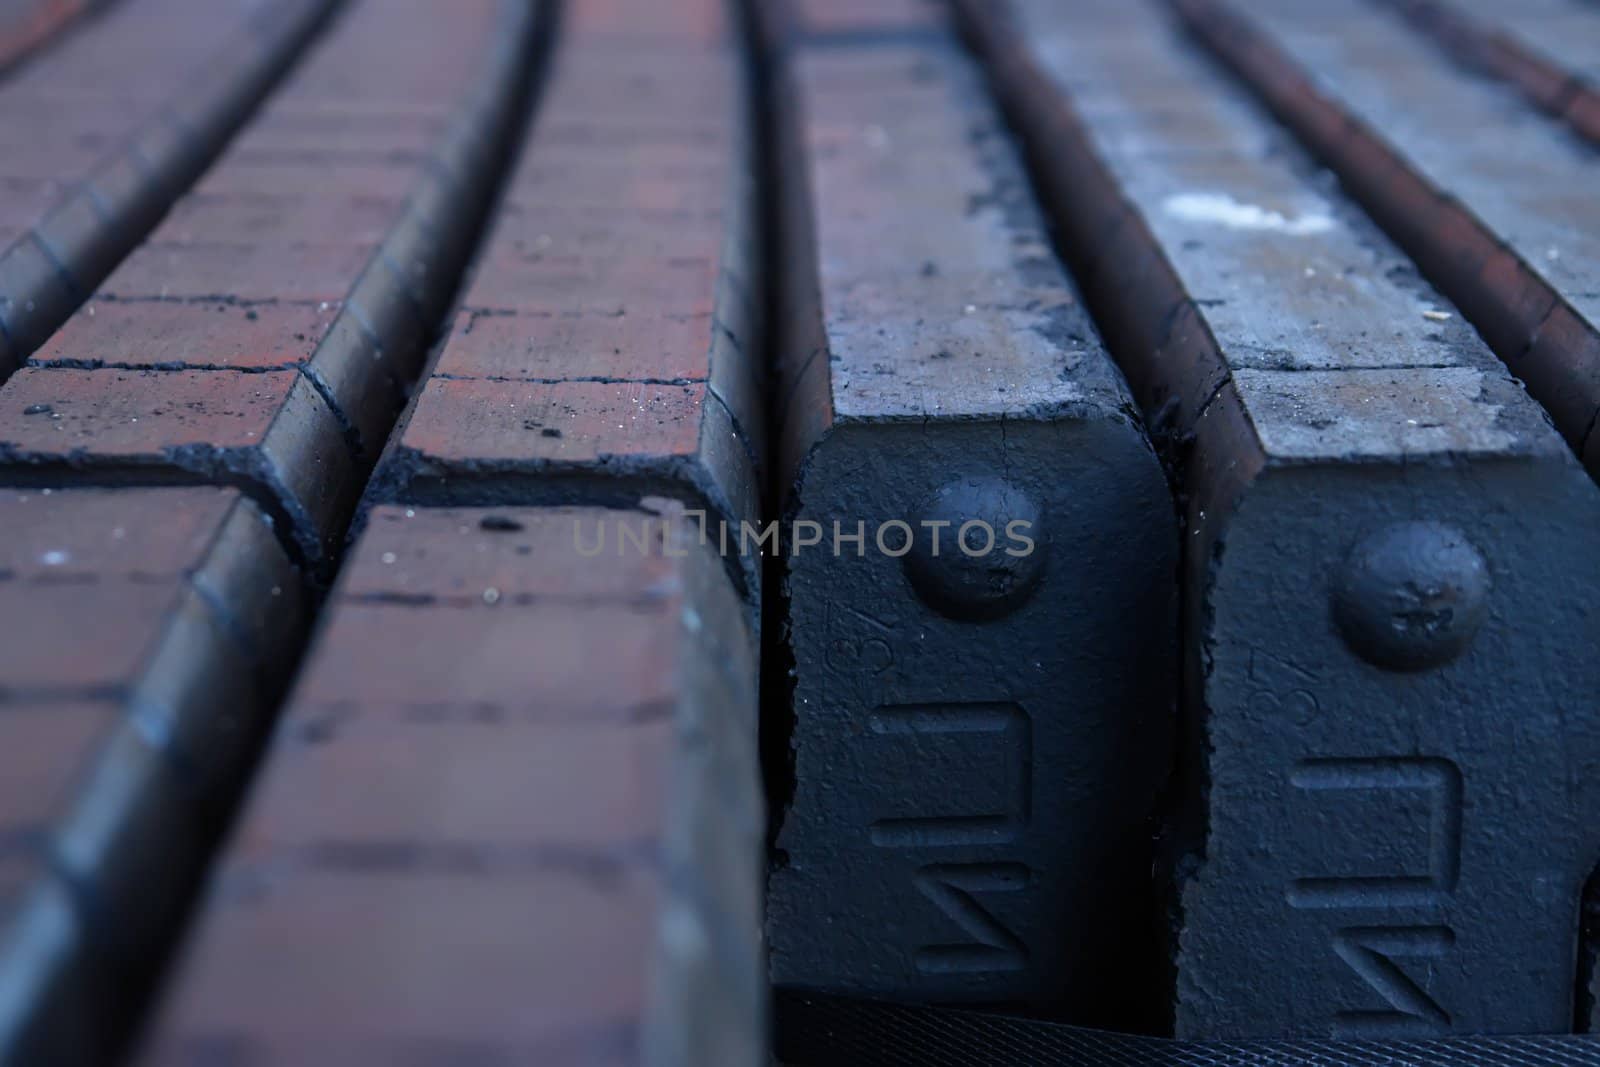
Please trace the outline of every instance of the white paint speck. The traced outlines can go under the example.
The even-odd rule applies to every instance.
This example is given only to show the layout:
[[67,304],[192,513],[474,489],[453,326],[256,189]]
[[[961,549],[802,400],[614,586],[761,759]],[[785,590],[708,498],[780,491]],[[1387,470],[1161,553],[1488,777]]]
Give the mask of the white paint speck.
[[1162,206],[1166,213],[1183,221],[1219,225],[1230,229],[1274,232],[1292,236],[1309,236],[1328,232],[1334,228],[1334,220],[1327,213],[1315,212],[1291,218],[1276,211],[1237,201],[1227,194],[1207,193],[1185,193],[1167,197]]
[[68,562],[69,556],[67,552],[60,550],[50,550],[41,555],[40,560],[43,565],[52,567],[64,565]]
[[1436,310],[1426,310],[1422,312],[1423,317],[1431,321],[1440,322],[1450,321],[1453,317],[1450,313]]

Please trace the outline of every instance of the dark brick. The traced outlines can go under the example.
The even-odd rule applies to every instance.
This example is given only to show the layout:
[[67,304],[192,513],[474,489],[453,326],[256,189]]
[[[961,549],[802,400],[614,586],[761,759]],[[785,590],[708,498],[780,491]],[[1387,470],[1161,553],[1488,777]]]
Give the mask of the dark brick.
[[[1405,31],[1338,4],[1267,0],[1250,5],[1251,20],[1212,0],[1178,0],[1183,21],[1321,157],[1445,291],[1442,295],[1247,101],[1147,7],[1018,1],[1019,23],[1008,30],[980,2],[959,4],[1068,233],[1087,231],[1080,203],[1104,203],[1108,189],[1072,199],[1060,177],[1086,149],[1105,158],[1102,182],[1123,192],[1192,303],[1189,358],[1176,362],[1131,331],[1115,352],[1153,418],[1185,499],[1186,731],[1161,865],[1174,879],[1175,1027],[1178,1038],[1389,1038],[1462,1033],[1560,1033],[1571,1027],[1576,908],[1596,847],[1589,793],[1570,770],[1600,758],[1600,730],[1570,713],[1600,681],[1593,659],[1600,566],[1573,547],[1600,517],[1600,497],[1537,406],[1460,314],[1483,326],[1480,307],[1445,303],[1472,283],[1501,293],[1494,326],[1527,345],[1527,318],[1547,306],[1475,213],[1485,202],[1451,200],[1449,184],[1427,182],[1375,132],[1409,131],[1404,150],[1461,121],[1462,96],[1428,109],[1418,88],[1438,76],[1434,56],[1400,62],[1378,45]],[[1190,106],[1211,111],[1206,156],[1137,150],[1157,120],[1143,80],[1155,69]],[[1354,85],[1357,66],[1379,57],[1390,78],[1380,126],[1368,128],[1312,84]],[[1100,318],[1164,314],[1171,295],[1130,275],[1126,286],[1100,286],[1093,309]],[[1260,31],[1257,16],[1318,61],[1301,68]],[[1197,410],[1161,408],[1162,396],[1193,397],[1214,381],[1212,399]],[[1045,136],[1070,127],[1062,112],[1078,112],[1081,145],[1056,145]],[[1507,147],[1477,128],[1463,136],[1503,157]]]
[[[1138,993],[1157,953],[1142,921],[1151,906],[1149,822],[1171,761],[1176,543],[1167,488],[1150,444],[1130,414],[1134,402],[1051,250],[1049,235],[975,68],[944,24],[917,7],[875,4],[858,19],[838,3],[801,3],[802,22],[837,28],[797,46],[792,77],[774,90],[784,104],[782,172],[790,174],[780,392],[784,397],[783,514],[821,525],[825,544],[786,556],[786,623],[794,657],[791,723],[771,722],[770,750],[774,793],[777,859],[769,882],[768,929],[776,984],[893,1000],[1027,1004],[1031,1011],[1112,1026],[1137,1023]],[[955,530],[970,519],[990,523],[995,557],[963,568]],[[1014,520],[1033,541],[1022,562],[999,556]],[[921,547],[901,560],[904,539],[887,523],[906,522]],[[833,525],[868,542],[833,550]],[[949,523],[936,558],[925,521]]]

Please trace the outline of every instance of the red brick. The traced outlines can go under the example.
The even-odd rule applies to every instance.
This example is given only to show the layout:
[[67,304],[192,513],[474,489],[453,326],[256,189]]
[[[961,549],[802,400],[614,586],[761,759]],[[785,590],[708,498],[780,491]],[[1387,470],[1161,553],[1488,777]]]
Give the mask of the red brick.
[[[46,836],[50,822],[61,814],[123,710],[114,700],[35,701],[0,702],[0,753],[27,753],[27,759],[5,759],[5,773],[0,775],[0,838],[23,831]],[[13,914],[0,902],[0,922]]]
[[[616,542],[621,523],[628,526],[630,538],[660,536],[663,521],[654,515],[624,512],[599,514],[580,508],[469,508],[457,509],[378,507],[370,513],[361,549],[344,566],[341,591],[348,599],[386,595],[478,601],[491,588],[501,600],[531,599],[582,602],[601,600],[625,602],[663,598],[672,590],[670,579],[676,563],[660,554],[618,556]],[[593,546],[598,536],[596,522],[601,518],[608,520],[607,554],[614,564],[606,567],[558,568],[534,565],[538,560],[570,554],[575,545]]]
[[[370,873],[314,869],[255,903],[246,898],[218,913],[188,961],[184,984],[151,1043],[146,1063],[187,1063],[208,1048],[245,1047],[262,1063],[315,1067],[411,1061],[441,1051],[557,1067],[636,1063],[637,1019],[645,998],[648,967],[639,958],[639,947],[653,936],[657,875],[636,867],[596,884],[576,872],[529,872],[491,880],[423,869],[376,887]],[[254,879],[244,875],[239,892],[249,895]]]
[[134,367],[282,368],[307,361],[339,311],[337,306],[277,305],[244,306],[222,302],[153,301],[129,303],[96,299],[77,314],[31,357],[35,365],[63,362],[77,365],[98,363]]
[[194,193],[205,196],[274,196],[299,187],[344,190],[347,194],[359,192],[386,199],[404,199],[415,182],[414,168],[361,162],[330,161],[311,167],[299,162],[275,161],[246,166],[215,168],[194,185]]
[[[612,603],[584,610],[566,604],[563,611],[492,610],[484,609],[441,616],[402,604],[353,602],[340,609],[344,625],[328,630],[302,682],[299,699],[305,703],[503,708],[506,714],[609,722],[646,714],[671,695],[673,642],[656,613]],[[595,677],[617,673],[617,649],[627,649],[625,678],[596,687]],[[529,649],[538,649],[539,671],[528,671]],[[407,656],[396,660],[395,648],[407,648]],[[371,640],[374,632],[386,635],[382,642]]]
[[332,243],[284,244],[274,241],[251,244],[174,243],[146,244],[131,255],[106,279],[102,294],[115,299],[225,296],[244,299],[335,303],[342,299],[373,254],[375,245],[338,243],[336,234]]
[[232,244],[246,244],[262,241],[312,242],[338,232],[356,244],[378,244],[400,217],[404,198],[361,192],[340,194],[316,188],[310,192],[267,194],[193,194],[180,201],[153,235],[154,240],[186,243],[202,239]]
[[[577,508],[379,509],[357,548],[208,903],[153,1039],[148,1062],[170,1063],[212,1047],[248,1048],[268,1063],[323,1064],[404,1058],[422,1048],[472,1050],[544,1063],[636,1063],[645,1043],[667,1062],[690,1064],[754,1060],[762,1037],[758,924],[761,825],[755,768],[754,667],[745,612],[714,552],[694,544],[695,528],[663,502],[674,532],[647,552],[585,558],[572,540],[572,523],[667,522],[652,511]],[[682,1026],[689,1044],[731,1042],[737,1054],[694,1053],[667,1035]],[[705,940],[706,953],[673,950],[668,929]]]
[[923,0],[806,0],[795,5],[796,16],[807,31],[819,33],[845,33],[888,28],[902,29],[925,28],[940,28],[944,22],[944,14],[937,5],[927,3]]
[[12,582],[0,583],[0,619],[7,620],[8,639],[0,645],[0,675],[7,689],[24,694],[39,691],[122,694],[135,677],[151,644],[158,623],[176,604],[175,586],[170,582],[153,584],[131,583],[32,585]]
[[563,49],[520,164],[510,179],[502,215],[490,233],[453,331],[409,421],[382,490],[393,500],[411,499],[427,485],[492,495],[495,478],[559,473],[570,487],[622,477],[665,487],[753,518],[753,458],[763,447],[758,324],[755,320],[756,205],[747,185],[754,131],[745,129],[744,84],[726,13],[689,0],[670,6],[670,31],[657,5],[628,0],[585,7],[563,34]]
[[[167,449],[189,446],[225,449],[258,447],[299,374],[292,371],[244,375],[214,372],[91,370],[31,368],[19,372],[0,394],[6,405],[0,409],[0,447],[37,457],[92,456],[102,460],[140,458],[161,462]],[[44,418],[19,414],[33,405],[48,404],[53,412]]]
[[46,578],[57,581],[125,575],[143,580],[176,577],[192,570],[216,534],[219,523],[237,502],[237,492],[225,489],[146,489],[138,492],[98,489],[40,490],[0,490],[0,526],[6,533],[0,540],[0,574],[23,580]]
[[506,463],[519,466],[578,465],[611,458],[657,460],[695,456],[699,446],[702,407],[707,398],[704,385],[654,385],[577,382],[554,384],[435,379],[428,383],[402,438],[402,446],[434,463]]
[[[13,355],[0,370],[1,379],[59,326],[76,304],[133,247],[181,189],[191,181],[239,123],[311,26],[321,0],[297,0],[249,17],[237,8],[175,0],[152,0],[133,11],[113,10],[91,20],[0,85],[0,111],[15,116],[3,128],[27,141],[27,149],[4,152],[3,170],[12,177],[33,175],[50,181],[48,200],[17,221],[35,226],[38,245],[49,250],[49,272],[7,268],[0,272],[0,305],[4,305]],[[180,130],[172,119],[178,109],[188,114],[188,123]],[[66,299],[50,289],[64,281],[71,284]],[[212,62],[220,54],[232,62]]]
[[613,308],[625,315],[638,306],[646,316],[662,308],[680,316],[711,313],[718,266],[715,258],[692,254],[687,255],[652,262],[644,257],[625,257],[612,261],[566,256],[520,258],[490,255],[479,267],[470,297],[475,304],[493,308],[561,311]]
[[461,312],[435,373],[452,377],[529,379],[616,378],[648,377],[660,380],[700,380],[708,376],[713,324],[710,312],[680,313],[669,306],[654,313],[642,312],[636,307],[631,315],[618,315],[597,311],[525,311],[510,315]]
[[0,6],[0,73],[15,64],[66,28],[85,8],[84,0],[5,0]]
[[1592,86],[1588,86],[1572,100],[1566,111],[1565,116],[1570,125],[1582,136],[1594,143],[1600,144],[1600,90]]
[[637,36],[655,44],[680,38],[715,45],[729,33],[728,8],[717,0],[676,0],[672,3],[660,3],[653,0],[589,0],[574,10],[572,32],[579,41],[604,40],[608,35]]
[[[415,2],[360,3],[335,22],[290,77],[275,109],[240,133],[222,159],[150,240],[121,263],[100,292],[41,352],[39,362],[0,393],[0,446],[13,464],[79,466],[130,476],[247,483],[278,506],[281,530],[318,567],[330,558],[355,503],[366,465],[379,452],[421,361],[432,310],[451,290],[465,258],[468,224],[491,179],[487,146],[510,132],[485,125],[497,112],[487,104],[514,93],[518,51],[497,46],[505,34],[525,48],[531,40],[529,11],[489,0],[468,0],[444,16],[437,4]],[[169,122],[150,127],[148,154],[163,154],[177,129]],[[365,140],[355,154],[372,158],[350,166],[345,135],[360,124]],[[50,408],[44,418],[5,418],[4,406],[13,401],[20,410]],[[218,59],[205,90],[223,91],[227,63]],[[415,46],[439,58],[432,64],[402,61]],[[418,199],[428,199],[427,227],[418,225]],[[448,188],[439,189],[439,168],[452,172]],[[341,100],[340,112],[307,101]]]

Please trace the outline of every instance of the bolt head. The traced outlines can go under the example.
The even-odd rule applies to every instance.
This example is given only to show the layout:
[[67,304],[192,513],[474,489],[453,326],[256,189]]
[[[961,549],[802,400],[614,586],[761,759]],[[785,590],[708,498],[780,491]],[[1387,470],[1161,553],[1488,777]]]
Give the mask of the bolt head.
[[1467,648],[1486,617],[1492,582],[1485,559],[1460,530],[1437,522],[1413,521],[1393,524],[1368,535],[1354,547],[1336,579],[1333,591],[1333,614],[1343,638],[1352,650],[1373,664],[1394,671],[1420,671],[1439,667],[1456,658]]
[[[990,477],[968,477],[949,482],[926,499],[914,520],[914,543],[901,561],[915,592],[927,605],[946,617],[964,621],[991,621],[1013,613],[1031,598],[1043,574],[1047,551],[1038,507],[1028,494],[1002,479]],[[1021,541],[1008,535],[1008,527],[1019,521],[1028,526],[1012,528],[1034,542],[1029,552]],[[984,525],[970,527],[964,544],[972,551],[964,551],[959,537],[964,526],[975,521]],[[934,532],[938,533],[938,554],[934,554]],[[925,523],[946,523],[936,530]],[[987,552],[978,553],[989,541],[994,538]]]

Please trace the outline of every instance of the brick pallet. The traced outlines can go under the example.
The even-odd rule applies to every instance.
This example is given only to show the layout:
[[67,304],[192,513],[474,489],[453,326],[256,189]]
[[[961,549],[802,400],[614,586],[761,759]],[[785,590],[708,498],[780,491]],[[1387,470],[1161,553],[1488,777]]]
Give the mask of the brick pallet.
[[[693,1067],[766,1063],[769,982],[790,1006],[833,995],[1025,1013],[1192,1039],[1365,1040],[1593,1030],[1600,957],[1598,612],[1600,329],[1593,199],[1600,9],[1581,0],[1259,0],[1005,0],[0,0],[0,1064],[619,1063]],[[939,1016],[879,1058],[948,1060]],[[1104,1056],[1236,1055],[1113,1037]],[[1600,1063],[1581,1043],[1546,1051]]]

